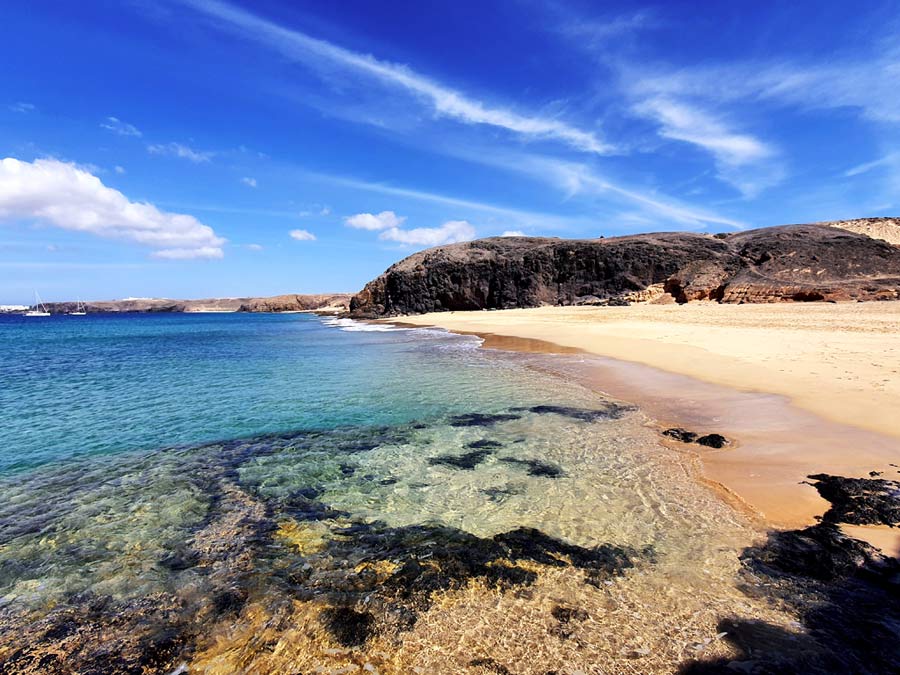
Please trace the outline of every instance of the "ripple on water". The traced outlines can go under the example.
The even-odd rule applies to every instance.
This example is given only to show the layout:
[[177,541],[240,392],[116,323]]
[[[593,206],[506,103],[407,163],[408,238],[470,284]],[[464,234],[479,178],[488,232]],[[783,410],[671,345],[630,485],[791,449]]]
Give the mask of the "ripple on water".
[[545,672],[633,672],[637,658],[642,672],[665,671],[691,655],[730,653],[716,636],[718,619],[730,610],[786,624],[789,618],[736,590],[737,550],[754,532],[660,448],[638,411],[585,393],[569,393],[563,403],[454,414],[426,422],[301,432],[93,460],[42,471],[0,484],[0,665],[21,672],[50,672],[62,662],[76,671],[105,660],[105,672],[166,672],[184,661],[192,673],[358,672],[367,665],[381,673]]

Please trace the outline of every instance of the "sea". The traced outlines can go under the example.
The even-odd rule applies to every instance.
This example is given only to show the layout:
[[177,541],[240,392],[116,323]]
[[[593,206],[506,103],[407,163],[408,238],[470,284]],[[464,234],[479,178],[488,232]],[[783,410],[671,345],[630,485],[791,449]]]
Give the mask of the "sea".
[[483,349],[478,337],[305,314],[96,314],[39,318],[0,315],[0,673],[510,673],[514,674],[671,672],[680,664],[734,653],[718,627],[725,616],[749,616],[781,626],[793,620],[787,611],[739,590],[740,551],[761,535],[755,524],[700,478],[696,457],[661,446],[658,427],[638,407],[562,376],[554,364],[579,358]]

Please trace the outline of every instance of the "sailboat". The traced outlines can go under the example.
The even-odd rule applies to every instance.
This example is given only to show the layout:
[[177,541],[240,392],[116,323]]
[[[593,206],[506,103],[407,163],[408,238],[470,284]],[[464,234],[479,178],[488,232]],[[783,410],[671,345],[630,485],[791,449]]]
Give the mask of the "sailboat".
[[73,316],[86,316],[86,308],[83,302],[82,303],[79,298],[76,303],[76,307],[75,311],[69,312],[68,315]]
[[34,291],[35,300],[34,308],[25,312],[24,316],[29,317],[46,317],[51,315],[42,302],[36,290]]

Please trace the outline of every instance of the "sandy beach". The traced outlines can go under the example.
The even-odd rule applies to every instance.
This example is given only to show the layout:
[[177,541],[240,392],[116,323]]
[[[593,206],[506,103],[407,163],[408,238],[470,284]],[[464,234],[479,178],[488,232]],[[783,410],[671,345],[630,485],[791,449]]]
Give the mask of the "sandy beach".
[[[661,424],[688,426],[702,432],[721,432],[738,441],[733,448],[701,452],[704,475],[738,497],[772,525],[789,527],[812,523],[828,506],[803,480],[809,474],[822,472],[862,478],[877,470],[886,478],[896,477],[900,460],[900,335],[900,305],[893,303],[734,305],[697,303],[685,305],[634,305],[626,307],[554,307],[486,312],[439,313],[402,318],[406,324],[439,326],[455,332],[475,333],[487,337],[486,346],[527,351],[578,352],[605,357],[567,366],[567,374],[611,395],[638,403]],[[856,528],[854,532],[895,554],[900,553],[900,537],[893,530]]]

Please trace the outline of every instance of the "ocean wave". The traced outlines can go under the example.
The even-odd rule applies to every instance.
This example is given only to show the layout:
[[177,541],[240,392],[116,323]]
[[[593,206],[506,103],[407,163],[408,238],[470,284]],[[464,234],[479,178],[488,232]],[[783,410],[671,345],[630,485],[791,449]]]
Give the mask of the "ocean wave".
[[329,326],[338,328],[343,331],[348,332],[385,332],[406,331],[412,329],[386,324],[378,324],[368,323],[346,318],[341,318],[331,317],[323,320],[323,324]]

